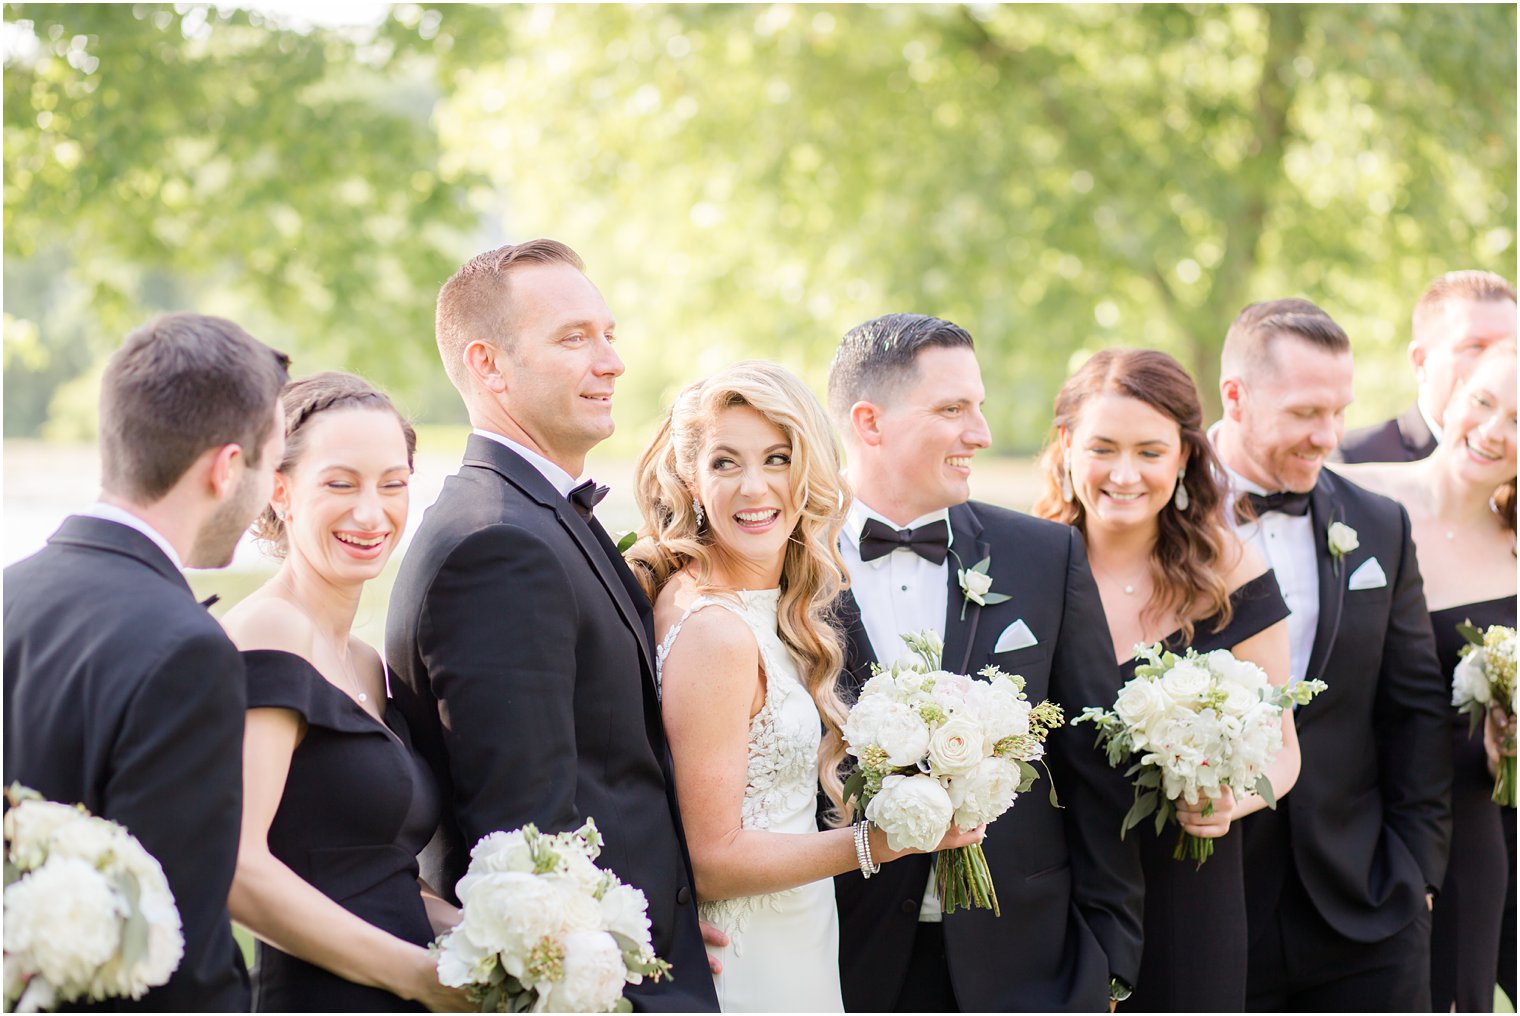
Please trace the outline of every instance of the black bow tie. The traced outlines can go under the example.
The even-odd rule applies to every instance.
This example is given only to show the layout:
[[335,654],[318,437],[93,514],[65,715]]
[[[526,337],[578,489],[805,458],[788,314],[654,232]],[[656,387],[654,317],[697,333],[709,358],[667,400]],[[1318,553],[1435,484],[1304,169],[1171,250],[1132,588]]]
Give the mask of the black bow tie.
[[1311,496],[1309,492],[1300,493],[1287,491],[1268,494],[1249,493],[1237,502],[1237,512],[1244,503],[1249,503],[1256,517],[1260,517],[1268,512],[1278,512],[1292,516],[1305,516],[1309,510]]
[[570,490],[568,497],[569,503],[582,518],[589,523],[592,517],[594,509],[608,494],[609,488],[604,485],[597,485],[594,480],[588,479]]
[[866,520],[860,536],[861,559],[868,562],[883,557],[900,548],[907,548],[933,564],[943,564],[948,554],[949,538],[948,523],[943,520],[932,522],[916,528],[898,530],[874,517]]

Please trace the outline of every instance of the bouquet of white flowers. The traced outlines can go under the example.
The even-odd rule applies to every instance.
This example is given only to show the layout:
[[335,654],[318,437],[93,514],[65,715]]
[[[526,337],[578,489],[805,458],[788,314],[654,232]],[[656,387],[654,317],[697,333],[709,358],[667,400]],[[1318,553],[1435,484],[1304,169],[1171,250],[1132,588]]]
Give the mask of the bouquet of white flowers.
[[[1195,806],[1201,794],[1210,799],[1219,796],[1221,786],[1229,786],[1235,794],[1257,793],[1275,809],[1275,794],[1264,770],[1282,746],[1281,710],[1306,703],[1327,685],[1321,681],[1300,681],[1286,688],[1272,687],[1263,669],[1222,649],[1201,655],[1189,647],[1181,657],[1158,646],[1136,648],[1136,655],[1148,661],[1135,667],[1136,676],[1123,686],[1111,711],[1089,706],[1073,723],[1091,722],[1098,730],[1097,745],[1106,747],[1110,765],[1118,767],[1138,753],[1141,757],[1125,773],[1136,776],[1134,803],[1122,822],[1121,837],[1154,812],[1157,836],[1175,812],[1174,802],[1180,797]],[[1181,832],[1173,857],[1188,857],[1200,865],[1212,855],[1213,841]],[[1207,800],[1202,813],[1212,814],[1212,800]]]
[[595,864],[603,841],[590,818],[574,833],[544,834],[530,824],[516,831],[487,834],[474,846],[468,871],[455,888],[463,908],[461,922],[434,943],[441,984],[465,989],[484,1012],[630,1012],[632,1004],[623,997],[623,986],[670,975],[671,966],[654,955],[645,895]]
[[181,919],[161,866],[126,829],[114,822],[90,815],[82,806],[53,803],[17,783],[5,791],[4,842],[4,998],[8,1011],[35,1012],[82,1000],[95,1002],[118,997],[141,998],[149,988],[166,983],[184,955]]
[[[964,831],[994,820],[1012,806],[1017,796],[1030,788],[1039,775],[1031,763],[1043,757],[1046,736],[1064,721],[1060,707],[1049,702],[1031,705],[1023,692],[1024,680],[990,666],[979,672],[984,681],[940,670],[943,643],[932,631],[902,635],[912,653],[886,670],[876,666],[842,728],[848,752],[859,761],[844,785],[844,797],[885,833],[893,849],[933,850],[953,823]],[[959,906],[989,909],[1000,915],[996,894],[981,846],[975,844],[937,854],[937,888],[945,913]]]
[[[1471,729],[1476,730],[1489,706],[1496,706],[1514,716],[1520,706],[1517,697],[1515,641],[1516,630],[1505,626],[1494,625],[1481,632],[1468,622],[1457,627],[1468,643],[1460,652],[1461,658],[1454,671],[1452,705],[1470,717]],[[1512,737],[1506,737],[1505,749],[1493,788],[1492,799],[1503,806],[1514,807],[1516,803],[1516,762]]]

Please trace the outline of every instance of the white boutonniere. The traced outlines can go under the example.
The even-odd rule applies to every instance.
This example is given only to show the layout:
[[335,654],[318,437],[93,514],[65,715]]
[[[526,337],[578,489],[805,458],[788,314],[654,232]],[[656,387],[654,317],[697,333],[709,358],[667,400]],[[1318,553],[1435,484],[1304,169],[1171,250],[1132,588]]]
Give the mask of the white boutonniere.
[[992,580],[989,574],[990,556],[978,562],[969,569],[961,568],[957,569],[957,578],[964,597],[960,618],[964,621],[967,604],[974,602],[981,607],[1004,602],[1010,599],[1009,595],[991,592]]
[[1357,532],[1351,527],[1339,521],[1330,522],[1327,535],[1327,542],[1329,551],[1338,561],[1360,546]]

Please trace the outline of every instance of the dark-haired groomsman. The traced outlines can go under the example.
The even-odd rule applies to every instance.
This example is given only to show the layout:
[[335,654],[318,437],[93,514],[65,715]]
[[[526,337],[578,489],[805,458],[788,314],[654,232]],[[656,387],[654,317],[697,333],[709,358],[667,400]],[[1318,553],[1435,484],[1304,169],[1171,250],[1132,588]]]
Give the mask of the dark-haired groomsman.
[[1291,680],[1323,679],[1329,688],[1296,714],[1303,769],[1293,792],[1271,810],[1243,819],[1249,936],[1248,1008],[1254,1011],[1429,1011],[1430,902],[1445,873],[1450,833],[1449,690],[1439,670],[1407,515],[1401,506],[1321,469],[1340,438],[1353,387],[1352,353],[1346,333],[1321,309],[1305,300],[1285,299],[1250,305],[1232,323],[1224,344],[1220,381],[1224,417],[1211,434],[1236,496],[1237,512],[1249,501],[1256,517],[1238,530],[1271,564],[1289,606]]
[[[905,651],[898,634],[931,628],[943,636],[945,669],[971,674],[990,664],[1026,678],[1030,700],[1053,699],[1072,717],[1084,706],[1113,701],[1119,675],[1099,597],[1078,530],[967,499],[973,458],[991,443],[982,409],[985,393],[970,334],[952,323],[924,315],[892,314],[859,325],[842,340],[829,376],[829,406],[849,450],[849,481],[855,495],[840,546],[853,586],[841,604],[847,629],[846,698],[854,699],[873,662],[890,663]],[[1134,983],[1140,958],[1142,878],[1134,838],[1122,842],[1117,832],[1133,796],[1127,781],[1093,749],[1089,732],[1066,728],[1051,735],[1048,758],[1063,809],[1054,808],[1040,786],[990,828],[984,847],[1003,913],[975,910],[943,914],[932,890],[933,854],[901,858],[867,881],[854,872],[835,879],[841,922],[840,960],[845,1008],[854,1011],[1104,1011]],[[983,606],[966,596],[957,573],[989,558],[990,592],[1006,598]]]
[[1508,281],[1491,272],[1467,270],[1450,272],[1434,280],[1417,301],[1412,317],[1412,338],[1407,351],[1419,387],[1416,402],[1396,418],[1347,433],[1336,457],[1345,462],[1415,461],[1429,456],[1439,441],[1447,403],[1455,387],[1486,348],[1498,340],[1516,336],[1516,292]]
[[241,818],[241,750],[246,696],[241,658],[218,624],[194,598],[180,568],[219,568],[229,563],[240,536],[268,499],[283,450],[283,422],[278,399],[289,361],[225,319],[174,313],[132,333],[106,366],[100,403],[101,496],[97,503],[64,521],[42,551],[4,570],[4,777],[60,802],[77,803],[126,827],[162,865],[182,918],[185,952],[171,980],[137,1001],[112,1000],[110,1007],[157,1011],[247,1011],[249,979],[231,932],[227,900],[235,865]]

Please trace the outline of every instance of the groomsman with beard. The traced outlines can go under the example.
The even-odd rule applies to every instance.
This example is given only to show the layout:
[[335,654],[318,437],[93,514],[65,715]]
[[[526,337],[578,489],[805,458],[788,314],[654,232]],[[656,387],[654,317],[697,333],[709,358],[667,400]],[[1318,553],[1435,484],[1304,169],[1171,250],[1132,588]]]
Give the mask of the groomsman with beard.
[[443,789],[444,824],[421,860],[427,882],[451,897],[478,839],[532,822],[547,833],[571,830],[594,818],[605,842],[599,861],[646,895],[655,951],[674,966],[674,978],[627,989],[638,1010],[717,1010],[703,946],[654,678],[651,606],[592,510],[607,489],[579,479],[587,452],[613,433],[612,395],[624,364],[613,349],[613,316],[572,250],[552,240],[536,240],[487,252],[469,261],[443,286],[437,302],[437,340],[445,369],[466,404],[474,428],[461,467],[426,514],[402,564],[390,603],[386,644],[395,700]]
[[129,336],[105,368],[100,405],[101,496],[98,502],[64,521],[40,552],[4,570],[4,780],[29,786],[51,800],[82,804],[94,814],[122,824],[162,866],[181,916],[185,953],[170,981],[137,1000],[111,1000],[109,1007],[150,1011],[247,1011],[249,979],[231,931],[227,900],[236,861],[241,815],[242,740],[246,698],[242,660],[222,629],[192,594],[181,568],[223,568],[255,515],[267,504],[285,443],[279,397],[289,359],[257,342],[230,320],[176,313],[158,319]]
[[1353,361],[1347,335],[1322,309],[1302,299],[1255,303],[1241,312],[1226,335],[1220,372],[1224,417],[1211,434],[1236,497],[1239,532],[1271,564],[1289,606],[1291,680],[1323,679],[1329,687],[1296,715],[1303,770],[1291,796],[1243,820],[1249,933],[1248,1008],[1254,1011],[1429,1011],[1430,902],[1445,873],[1450,833],[1449,689],[1438,664],[1407,514],[1401,506],[1321,469],[1341,436],[1344,412],[1353,395]]
[[[845,335],[830,370],[828,403],[847,444],[853,501],[840,545],[853,585],[840,604],[848,639],[844,694],[853,700],[875,662],[889,664],[905,651],[899,633],[932,628],[944,638],[944,669],[971,674],[990,664],[1025,677],[1030,700],[1051,699],[1073,717],[1085,706],[1112,703],[1119,683],[1105,617],[1077,530],[967,499],[972,458],[991,442],[982,407],[985,393],[970,334],[947,321],[920,315],[892,314],[862,324]],[[1004,916],[978,910],[942,914],[933,892],[934,854],[899,859],[866,881],[856,872],[835,879],[841,923],[840,961],[845,1008],[854,1011],[1104,1011],[1134,983],[1140,958],[1142,877],[1133,838],[1122,842],[1118,830],[1133,798],[1129,783],[1093,748],[1090,732],[1065,728],[1050,736],[1048,760],[1062,808],[1054,807],[1040,784],[989,828],[984,848]],[[990,601],[984,606],[968,593],[961,574],[989,557]]]

